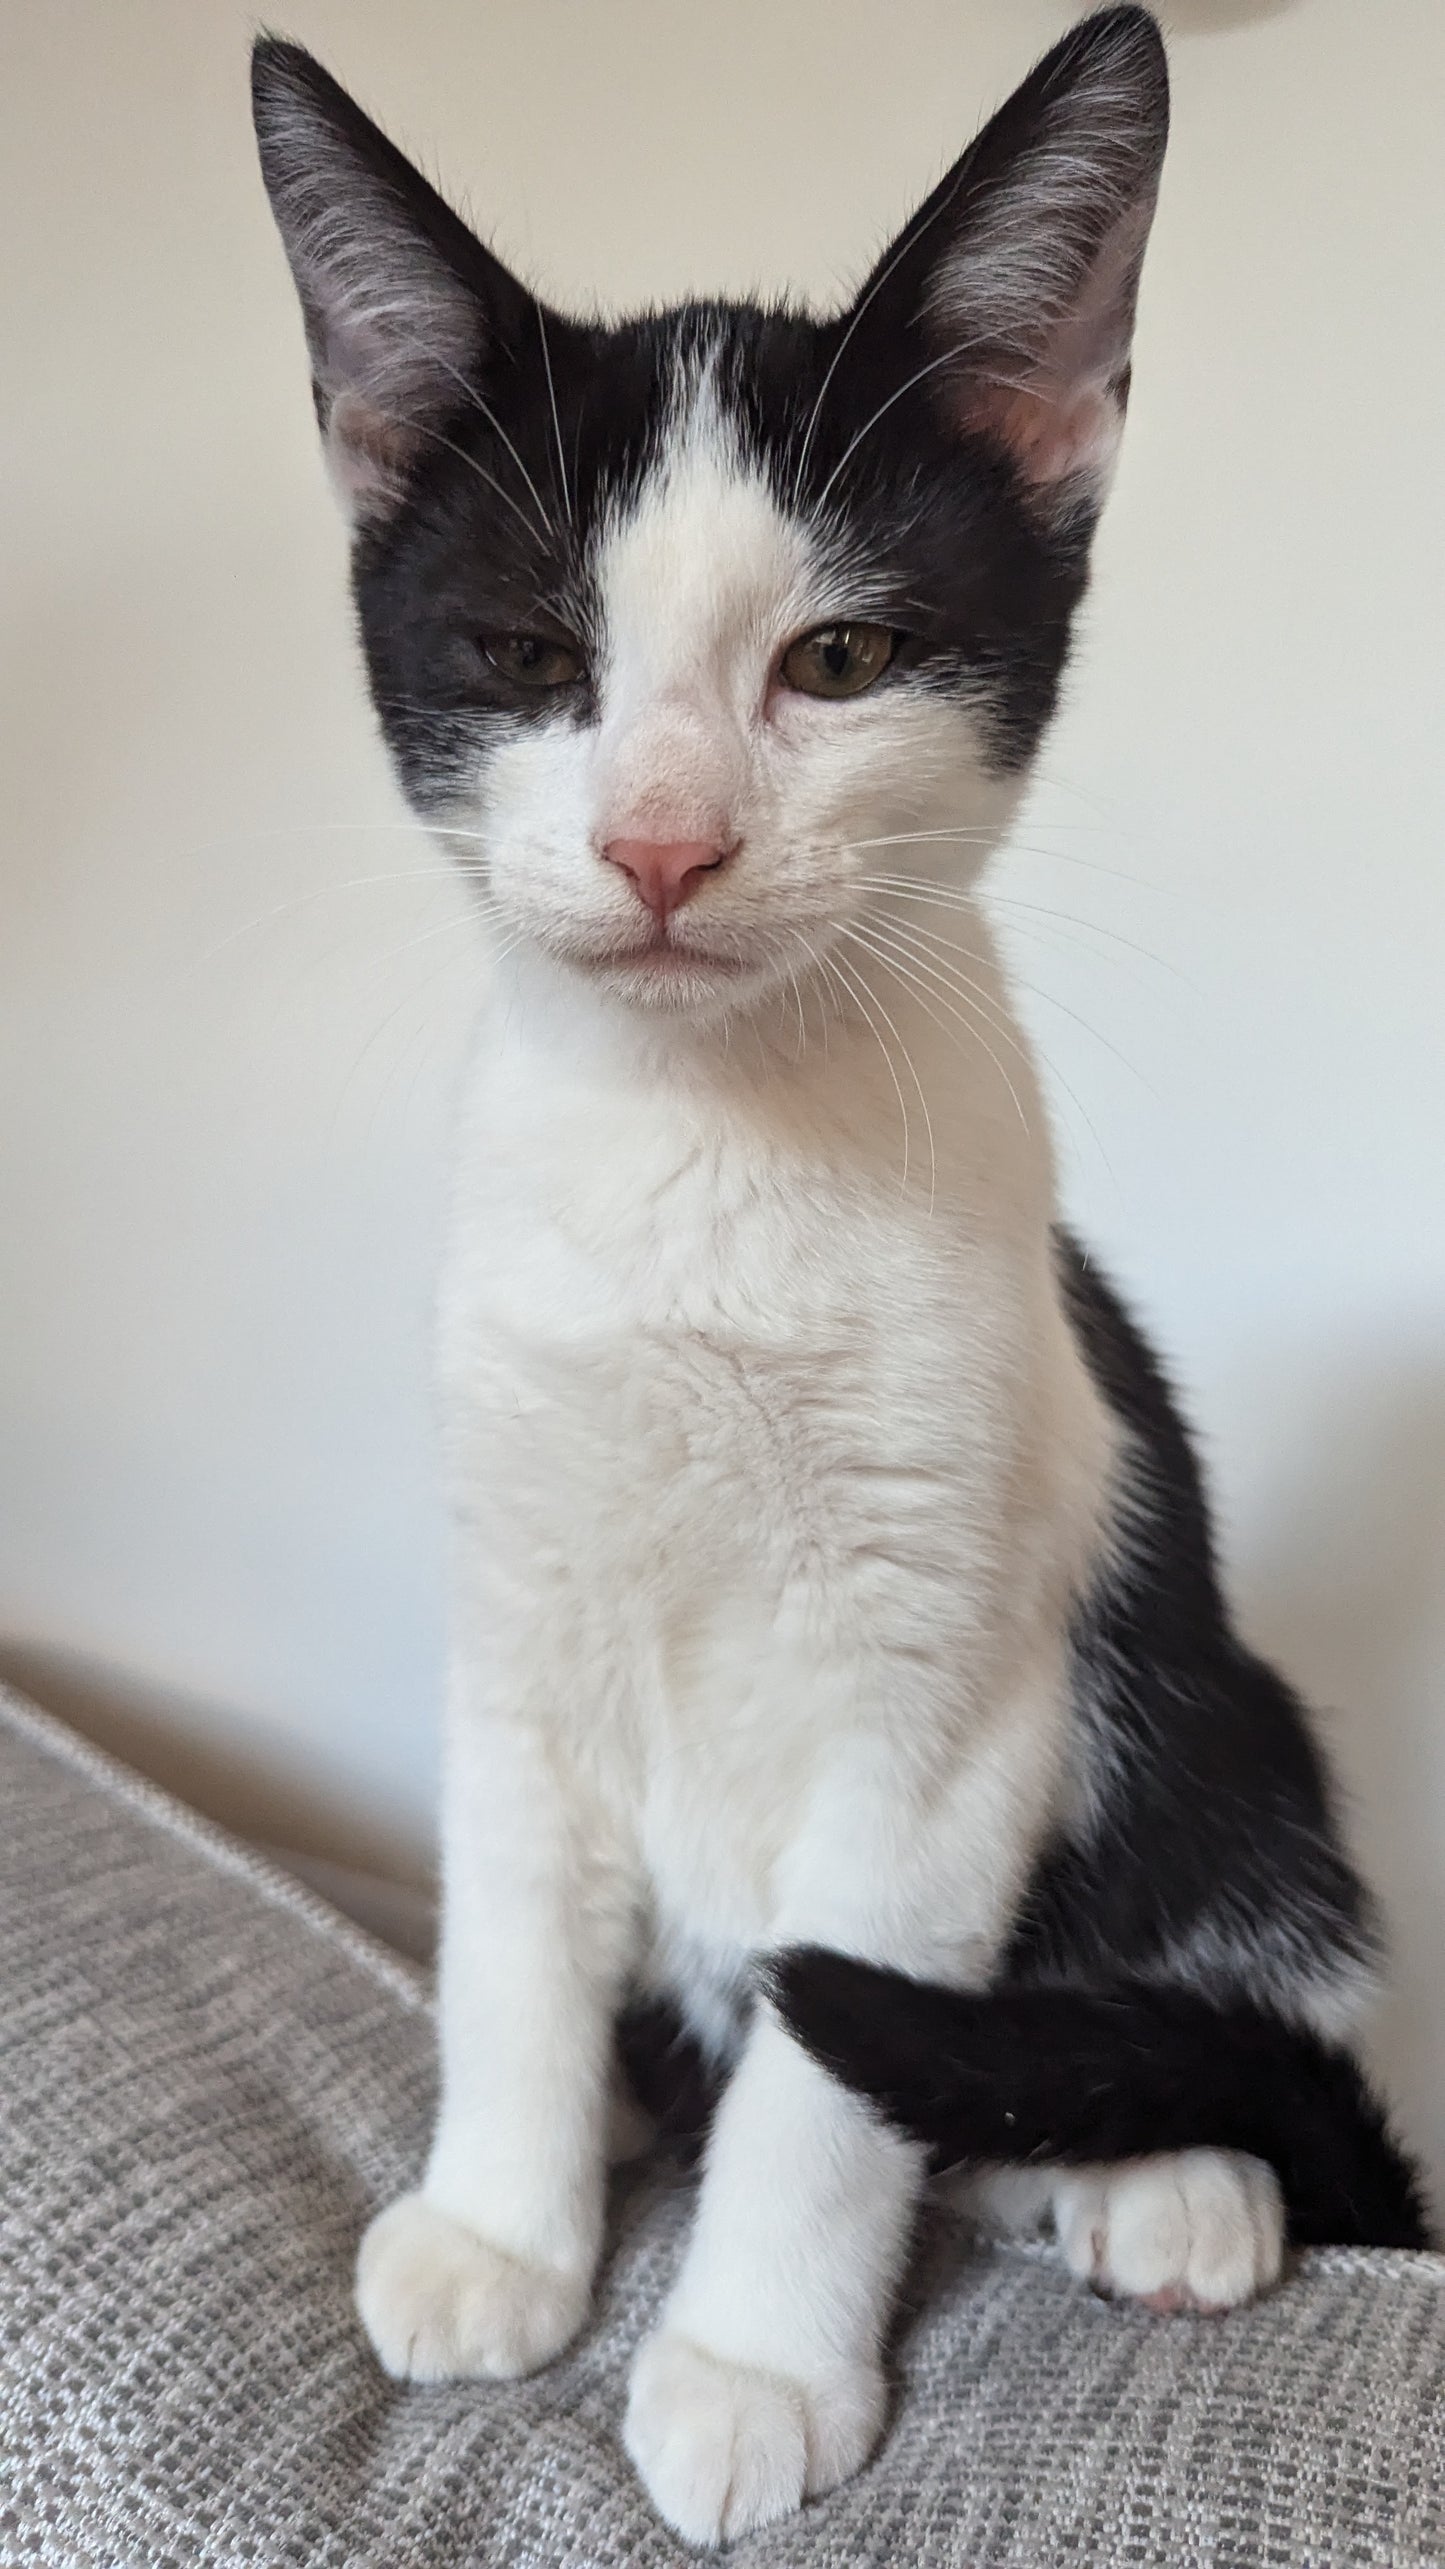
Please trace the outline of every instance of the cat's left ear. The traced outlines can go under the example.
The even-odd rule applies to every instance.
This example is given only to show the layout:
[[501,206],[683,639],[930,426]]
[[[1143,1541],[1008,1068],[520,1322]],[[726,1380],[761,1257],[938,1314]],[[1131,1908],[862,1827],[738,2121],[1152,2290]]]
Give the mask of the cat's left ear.
[[906,333],[906,352],[953,425],[983,437],[1006,454],[1035,512],[1049,520],[1096,511],[1107,488],[1123,426],[1138,285],[1168,136],[1168,69],[1158,25],[1147,9],[1126,6],[1107,9],[1079,24],[1046,56],[972,144],[878,266],[855,307],[861,322],[870,303]]
[[317,413],[331,473],[351,517],[361,526],[385,518],[401,502],[418,465],[475,396],[474,381],[502,356],[535,344],[538,305],[325,69],[298,44],[263,34],[253,51],[253,110],[263,174],[303,309]]

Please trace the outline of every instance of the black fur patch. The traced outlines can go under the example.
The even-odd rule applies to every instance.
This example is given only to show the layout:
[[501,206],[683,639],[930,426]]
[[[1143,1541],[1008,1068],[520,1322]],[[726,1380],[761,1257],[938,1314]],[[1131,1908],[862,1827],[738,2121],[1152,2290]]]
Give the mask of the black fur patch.
[[929,1987],[819,1949],[798,1949],[768,1965],[764,1985],[783,2019],[819,2062],[928,2147],[936,2168],[963,2162],[1082,2165],[1197,2147],[1246,2152],[1276,2168],[1295,2244],[1341,2243],[1421,2250],[1431,2244],[1419,2182],[1353,2059],[1262,2010],[1122,1983],[1097,1993],[1039,1989],[968,1996]]
[[699,2159],[724,2082],[723,2073],[709,2061],[676,2008],[665,1997],[637,1995],[625,2007],[616,2030],[617,2057],[630,2092],[654,2125],[656,2145],[688,2167]]
[[1073,1619],[1073,1694],[1086,1790],[1078,1816],[1062,1827],[1034,1873],[999,1976],[1005,1982],[1092,1985],[1122,1977],[1158,1979],[1295,2013],[1336,1982],[1366,1974],[1378,1963],[1379,1937],[1371,1903],[1342,1846],[1327,1773],[1299,1698],[1235,1635],[1217,1576],[1207,1503],[1192,1446],[1156,1360],[1098,1268],[1062,1233],[1057,1250],[1066,1307],[1092,1377],[1128,1436],[1127,1478],[1117,1497],[1114,1551]]
[[[594,568],[599,539],[662,447],[678,388],[706,360],[743,456],[764,474],[781,503],[818,522],[846,594],[866,587],[869,618],[894,625],[908,637],[883,684],[939,686],[983,710],[999,767],[1026,765],[1052,712],[1088,561],[1078,535],[1047,536],[1022,507],[1005,466],[979,442],[948,434],[926,392],[886,410],[850,457],[847,448],[907,356],[870,345],[841,366],[819,416],[794,502],[793,482],[806,424],[844,325],[814,323],[795,313],[713,303],[592,332],[547,317],[566,491],[535,327],[532,351],[494,356],[484,387],[494,424],[464,400],[425,455],[402,509],[358,544],[354,582],[374,699],[406,786],[423,809],[461,772],[470,775],[492,720],[589,718],[585,690],[564,706],[519,698],[489,672],[476,647],[483,631],[521,629],[597,645],[601,622]],[[542,526],[499,431],[505,432],[543,496],[549,523]]]

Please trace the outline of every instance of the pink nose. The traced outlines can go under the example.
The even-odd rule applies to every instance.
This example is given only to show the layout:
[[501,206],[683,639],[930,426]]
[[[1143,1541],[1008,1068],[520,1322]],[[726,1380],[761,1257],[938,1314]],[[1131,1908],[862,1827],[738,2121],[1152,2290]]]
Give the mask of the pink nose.
[[665,842],[624,836],[607,842],[601,856],[629,878],[638,897],[661,925],[698,890],[703,876],[723,865],[728,851],[712,843],[685,841]]

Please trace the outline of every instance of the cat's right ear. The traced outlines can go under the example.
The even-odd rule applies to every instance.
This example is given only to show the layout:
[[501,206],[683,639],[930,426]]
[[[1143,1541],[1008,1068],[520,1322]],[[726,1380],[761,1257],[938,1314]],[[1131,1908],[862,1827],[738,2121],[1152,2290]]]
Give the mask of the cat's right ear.
[[255,44],[252,62],[253,111],[263,175],[303,309],[317,414],[333,480],[356,523],[374,522],[396,509],[418,459],[465,402],[478,372],[501,344],[517,345],[533,300],[330,75],[299,45],[265,34]]
[[1119,4],[1099,11],[1073,28],[1037,66],[946,176],[866,283],[850,325],[892,342],[886,362],[935,400],[951,425],[984,438],[1007,458],[1031,507],[1044,521],[1092,519],[1108,485],[1127,401],[1136,299],[1168,132],[1169,86],[1163,42],[1150,10]]

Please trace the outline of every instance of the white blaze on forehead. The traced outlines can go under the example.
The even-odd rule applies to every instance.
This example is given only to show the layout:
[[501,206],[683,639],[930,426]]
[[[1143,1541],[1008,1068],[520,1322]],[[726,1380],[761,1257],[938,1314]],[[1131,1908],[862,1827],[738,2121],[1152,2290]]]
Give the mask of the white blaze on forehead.
[[609,834],[636,826],[649,834],[730,841],[747,778],[749,734],[761,717],[771,669],[783,644],[828,611],[818,561],[804,527],[781,507],[761,473],[744,459],[705,369],[693,375],[678,399],[674,425],[633,506],[609,529],[598,552],[597,575],[603,630],[598,764],[602,825]]

